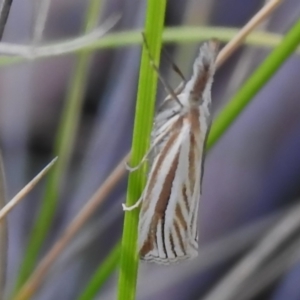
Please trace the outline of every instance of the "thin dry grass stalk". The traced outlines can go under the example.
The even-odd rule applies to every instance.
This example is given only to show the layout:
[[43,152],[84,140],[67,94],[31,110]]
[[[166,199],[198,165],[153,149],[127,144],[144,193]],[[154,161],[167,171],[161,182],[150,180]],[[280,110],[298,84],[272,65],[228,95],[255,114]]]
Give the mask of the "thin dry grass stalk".
[[289,270],[299,263],[300,257],[299,248],[300,250],[300,239],[298,236],[294,242],[290,245],[284,248],[280,253],[258,272],[256,273],[243,284],[243,288],[238,293],[236,298],[240,300],[249,300],[254,299],[256,295],[257,295],[277,280]]
[[8,55],[17,56],[29,59],[33,59],[50,56],[54,56],[66,54],[70,53],[83,48],[87,46],[103,36],[117,23],[120,18],[120,15],[113,15],[107,20],[98,28],[87,34],[81,36],[72,40],[53,44],[52,45],[36,46],[35,43],[29,46],[7,43],[0,43],[0,54],[4,55]]
[[36,185],[46,174],[54,164],[56,162],[57,158],[58,157],[56,157],[37,175],[14,197],[0,210],[0,224],[2,221],[9,212],[27,195]]
[[[125,163],[128,161],[130,153],[128,153],[111,173],[107,179],[82,209],[65,230],[49,251],[44,257],[33,272],[29,279],[28,279],[14,299],[15,300],[25,300],[32,296],[43,280],[49,269],[60,254],[63,251],[70,241],[90,217],[98,206],[103,202],[105,198],[125,174]],[[221,58],[217,57],[217,67],[236,50],[255,26],[259,24],[257,20],[261,22],[274,10],[270,7],[275,7],[279,4],[280,0],[272,0],[267,4],[240,30],[240,31],[230,44],[228,47],[224,47],[224,50],[220,52]],[[243,35],[239,33],[243,31]]]
[[247,280],[252,277],[258,269],[278,248],[286,240],[300,228],[300,203],[297,206],[292,208],[281,221],[278,222],[262,239],[259,244],[242,259],[224,278],[212,291],[204,300],[229,300],[234,299],[236,294]]
[[1,41],[4,31],[7,21],[10,11],[10,10],[13,0],[2,0],[0,6],[0,39]]
[[217,58],[216,63],[218,67],[222,65],[227,58],[232,55],[235,50],[243,43],[245,39],[249,34],[251,32],[264,20],[281,4],[282,0],[270,0],[258,13],[253,16],[250,20],[238,33],[232,40],[228,42],[225,46],[220,52]]
[[98,207],[112,190],[115,186],[117,182],[119,182],[125,173],[125,164],[129,158],[129,154],[124,157],[124,158],[113,171],[108,177],[102,185],[95,193],[66,229],[59,240],[58,240],[39,264],[27,282],[23,287],[19,293],[14,299],[28,299],[34,292],[42,281],[48,270],[59,255],[64,249],[90,216],[94,213],[96,207]]
[[[0,291],[4,291],[5,282],[7,259],[8,244],[7,241],[7,223],[3,221],[3,224],[0,224]],[[13,0],[2,0],[0,6],[0,42],[2,39],[3,35],[6,25],[10,11]],[[0,209],[5,206],[6,200],[5,177],[4,167],[3,165],[1,151],[0,153]]]
[[51,0],[40,0],[42,1],[37,1],[36,0],[35,5],[39,7],[37,7],[37,11],[35,15],[36,16],[35,25],[33,31],[33,44],[36,45],[42,40],[43,34],[45,27],[48,14],[50,6]]

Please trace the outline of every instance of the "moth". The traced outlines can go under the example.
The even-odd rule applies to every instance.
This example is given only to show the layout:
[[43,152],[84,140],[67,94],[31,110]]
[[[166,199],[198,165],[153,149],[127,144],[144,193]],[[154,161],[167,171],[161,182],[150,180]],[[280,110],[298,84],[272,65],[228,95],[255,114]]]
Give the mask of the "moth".
[[210,127],[211,87],[215,70],[215,62],[218,51],[218,41],[210,40],[200,47],[199,54],[194,63],[192,75],[189,81],[185,81],[174,91],[165,85],[170,94],[164,100],[156,116],[152,133],[152,141],[150,150],[146,156],[152,151],[152,160],[146,186],[141,197],[136,204],[130,207],[123,206],[123,210],[131,210],[141,205],[139,220],[139,239],[138,243],[140,259],[161,264],[169,264],[198,256],[198,210],[201,191],[201,185],[203,173],[203,162],[205,141]]

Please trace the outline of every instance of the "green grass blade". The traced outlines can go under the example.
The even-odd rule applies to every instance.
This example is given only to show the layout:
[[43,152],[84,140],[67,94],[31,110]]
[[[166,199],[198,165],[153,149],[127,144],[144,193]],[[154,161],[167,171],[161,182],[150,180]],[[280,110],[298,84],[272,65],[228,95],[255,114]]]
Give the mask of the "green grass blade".
[[[149,56],[145,48],[143,46],[138,90],[133,137],[131,157],[131,165],[135,166],[139,163],[149,147],[150,141],[150,135],[152,128],[154,110],[157,86],[157,75],[150,64]],[[118,300],[135,300],[138,265],[137,241],[138,209],[125,213],[121,251],[120,270],[118,288]],[[147,6],[145,32],[147,40],[149,44],[150,51],[154,58],[155,63],[158,64],[160,56],[161,42],[165,12],[166,0],[147,0]],[[141,195],[142,190],[145,184],[145,169],[141,168],[139,171],[133,172],[129,175],[126,204],[129,206],[134,204]]]
[[99,266],[86,287],[82,293],[78,298],[78,300],[90,300],[94,299],[99,291],[99,290],[106,281],[107,279],[112,273],[116,268],[119,262],[121,248],[119,243],[118,243],[109,254],[105,260],[104,263]]
[[[55,147],[55,156],[58,156],[58,162],[49,175],[46,185],[44,198],[41,203],[41,207],[30,236],[29,240],[18,275],[15,292],[22,286],[29,276],[35,265],[41,248],[51,226],[53,217],[57,206],[57,201],[59,193],[60,184],[66,172],[73,149],[76,134],[79,121],[81,107],[82,105],[87,78],[90,54],[89,51],[79,54],[70,83],[69,91],[67,97],[65,106],[58,131]],[[84,31],[90,31],[97,24],[101,0],[91,0],[86,16]]]
[[278,47],[274,49],[271,53],[255,71],[242,87],[235,95],[226,107],[221,112],[216,120],[213,124],[207,143],[207,148],[211,148],[219,139],[227,129],[246,107],[252,99],[269,80],[286,60],[296,49],[300,42],[300,19],[284,37],[282,41]]
[[[199,42],[214,37],[224,42],[228,42],[232,37],[236,35],[239,30],[238,28],[215,27],[193,26],[181,26],[179,27],[165,28],[163,35],[163,41],[166,43],[188,43]],[[93,50],[107,48],[112,48],[128,46],[140,44],[142,40],[140,34],[140,30],[135,30],[131,31],[115,32],[106,35],[97,41],[79,50],[73,51],[79,53],[89,50]],[[244,44],[255,46],[259,46],[273,48],[277,46],[281,42],[283,37],[281,35],[267,32],[255,31],[248,36]],[[0,58],[0,67],[2,67],[27,61],[24,58],[7,56],[2,55]],[[300,54],[300,48],[297,49],[297,54]]]
[[[238,32],[239,28],[216,27],[204,26],[182,26],[178,27],[164,28],[162,39],[164,43],[191,43],[200,42],[211,38],[212,37],[216,38],[221,41],[226,42],[230,41]],[[86,47],[93,49],[98,48],[111,48],[135,45],[141,43],[142,41],[140,34],[140,30],[135,30],[133,31],[129,31],[117,32],[108,34],[94,43],[93,43]],[[257,31],[250,34],[245,41],[245,44],[268,47],[274,47],[278,45],[282,39],[282,35],[266,32],[261,32]]]

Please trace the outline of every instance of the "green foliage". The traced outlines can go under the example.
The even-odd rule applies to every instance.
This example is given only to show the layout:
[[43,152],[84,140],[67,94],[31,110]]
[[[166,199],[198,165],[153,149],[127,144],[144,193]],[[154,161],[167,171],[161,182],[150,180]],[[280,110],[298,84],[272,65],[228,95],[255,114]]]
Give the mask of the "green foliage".
[[104,261],[104,263],[99,266],[88,283],[88,284],[84,290],[78,298],[78,300],[90,300],[95,298],[101,287],[106,281],[107,279],[116,268],[119,262],[120,254],[120,244],[118,243],[111,251]]
[[[41,204],[41,208],[32,232],[19,273],[16,290],[20,287],[28,277],[34,266],[44,240],[51,226],[56,208],[60,185],[66,172],[72,152],[87,78],[90,53],[86,51],[98,48],[126,46],[142,42],[140,32],[132,32],[111,33],[80,52],[74,71],[74,75],[70,83],[69,92],[58,133],[54,154],[59,156],[59,160],[49,176],[45,192],[45,196]],[[207,148],[210,149],[221,137],[228,128],[238,117],[253,98],[257,94],[291,54],[295,51],[300,41],[300,21],[298,21],[283,39],[277,35],[266,33],[253,33],[248,39],[248,43],[256,45],[273,46],[279,45],[259,67],[236,94],[214,122],[208,139]],[[138,210],[125,213],[124,229],[122,241],[122,246],[117,245],[92,277],[86,288],[80,296],[78,300],[92,299],[117,265],[121,252],[118,300],[128,300],[135,299],[138,265],[138,259],[136,251],[138,215]],[[139,163],[148,148],[153,117],[157,82],[157,77],[150,64],[148,54],[143,49],[141,64],[132,147],[131,165],[135,166]],[[158,64],[160,51],[166,0],[148,0],[145,33],[156,64]],[[164,42],[197,42],[210,37],[216,37],[226,42],[238,31],[233,29],[200,27],[194,28],[183,27],[166,29],[163,35]],[[135,203],[140,196],[146,180],[145,169],[143,168],[129,175],[126,205],[130,206]],[[86,20],[85,31],[89,31],[96,23],[101,0],[91,0]],[[1,57],[0,65],[11,65],[22,60],[18,58]]]
[[[149,147],[150,141],[150,135],[152,127],[157,85],[157,75],[150,64],[149,57],[144,44],[142,54],[136,109],[132,147],[130,164],[134,166],[139,163]],[[138,209],[125,213],[121,251],[120,269],[118,291],[118,300],[135,300],[138,264],[137,243]],[[158,64],[160,55],[161,41],[166,4],[166,0],[148,0],[148,4],[146,16],[145,34],[149,45],[149,49],[153,57],[156,64]],[[145,184],[145,169],[142,167],[139,171],[133,172],[129,175],[126,205],[131,206],[138,200]]]
[[[164,43],[193,43],[202,41],[214,37],[221,41],[226,42],[230,41],[235,36],[239,30],[238,28],[214,27],[206,26],[180,26],[176,27],[164,28],[162,39]],[[142,43],[141,30],[129,30],[131,31],[116,32],[108,33],[100,39],[80,49],[74,50],[74,52],[79,53],[87,51],[97,50],[107,48],[113,48],[129,46],[140,44]],[[274,33],[255,31],[248,36],[245,42],[248,45],[272,48],[276,47],[282,40],[282,36]],[[6,56],[4,55],[0,57],[0,67],[8,66],[25,61],[25,58]],[[297,49],[297,54],[300,54],[300,48]],[[49,47],[52,45],[50,44],[43,47]],[[43,57],[44,59],[48,57]]]

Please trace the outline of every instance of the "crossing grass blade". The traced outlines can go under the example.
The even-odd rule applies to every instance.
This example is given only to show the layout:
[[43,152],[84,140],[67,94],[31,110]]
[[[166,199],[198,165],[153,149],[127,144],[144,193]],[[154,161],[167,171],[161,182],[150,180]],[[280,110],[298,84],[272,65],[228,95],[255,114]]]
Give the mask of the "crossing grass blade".
[[[144,44],[142,54],[139,81],[132,145],[130,164],[134,166],[138,164],[149,147],[150,141],[150,134],[152,127],[157,85],[157,75],[150,63],[149,56]],[[138,268],[137,243],[138,210],[126,212],[125,216],[121,249],[120,270],[118,288],[118,300],[131,300],[135,299]],[[161,42],[166,5],[166,0],[148,0],[147,5],[145,31],[145,35],[149,45],[149,50],[153,57],[155,64],[158,65],[160,56]],[[141,168],[140,170],[133,172],[129,175],[126,205],[129,206],[134,204],[140,196],[145,183],[145,168]]]

